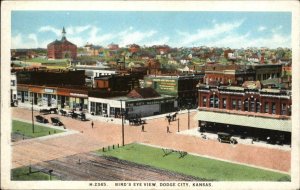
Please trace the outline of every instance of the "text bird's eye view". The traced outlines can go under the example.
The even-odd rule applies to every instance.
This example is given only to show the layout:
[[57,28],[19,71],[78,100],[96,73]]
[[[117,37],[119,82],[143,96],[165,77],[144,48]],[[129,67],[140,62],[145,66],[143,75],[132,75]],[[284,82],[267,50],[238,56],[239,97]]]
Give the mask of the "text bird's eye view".
[[273,11],[129,11],[95,10],[91,11],[79,10],[12,10],[11,14],[10,65],[10,106],[9,111],[11,127],[10,140],[11,153],[10,178],[11,182],[30,181],[46,181],[50,183],[65,181],[88,181],[85,188],[152,188],[209,188],[216,182],[273,182],[282,183],[291,182],[292,158],[292,52],[292,12]]

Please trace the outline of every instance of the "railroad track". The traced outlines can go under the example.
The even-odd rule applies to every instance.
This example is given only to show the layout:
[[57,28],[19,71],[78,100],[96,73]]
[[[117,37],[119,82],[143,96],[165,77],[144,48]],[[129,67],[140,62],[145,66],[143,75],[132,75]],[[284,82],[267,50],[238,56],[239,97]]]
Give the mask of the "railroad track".
[[60,176],[61,180],[82,180],[87,181],[91,180],[106,181],[173,181],[201,181],[201,179],[195,177],[164,170],[159,169],[148,166],[117,159],[112,157],[106,157],[97,155],[91,152],[87,153],[83,153],[74,155],[39,163],[33,166],[45,170],[52,169],[54,173]]

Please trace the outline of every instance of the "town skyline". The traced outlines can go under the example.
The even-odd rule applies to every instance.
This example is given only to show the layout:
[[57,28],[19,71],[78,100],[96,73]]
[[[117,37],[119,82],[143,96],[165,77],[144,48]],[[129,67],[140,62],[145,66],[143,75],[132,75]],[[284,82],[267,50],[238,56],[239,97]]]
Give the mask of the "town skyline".
[[[251,47],[284,48],[291,48],[291,14],[286,12],[179,12],[148,12],[108,11],[93,11],[91,12],[83,11],[12,11],[12,18],[11,49],[28,48],[46,48],[48,43],[56,39],[61,39],[62,27],[65,27],[67,39],[80,47],[88,43],[91,44],[105,46],[111,43],[115,43],[123,47],[130,44],[137,44],[143,46],[161,45],[165,44],[174,47],[198,47],[202,46],[215,47],[229,47],[234,49]],[[51,17],[55,19],[48,19]]]

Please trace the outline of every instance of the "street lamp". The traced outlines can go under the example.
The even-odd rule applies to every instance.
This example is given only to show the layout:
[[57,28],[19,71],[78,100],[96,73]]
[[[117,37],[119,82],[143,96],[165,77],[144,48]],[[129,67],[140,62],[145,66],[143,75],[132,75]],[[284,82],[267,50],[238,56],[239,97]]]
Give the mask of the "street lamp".
[[180,132],[179,127],[179,118],[177,119],[178,123],[177,122],[178,125],[178,132]]
[[190,103],[188,103],[188,129],[190,129]]
[[122,146],[124,146],[124,121],[122,107],[122,100],[120,100],[121,106],[121,111],[119,112],[121,112],[122,126]]
[[33,109],[33,93],[31,93],[32,95],[32,99],[31,97],[32,103],[31,109],[32,113],[32,132],[34,133],[35,132],[34,127],[34,122]]

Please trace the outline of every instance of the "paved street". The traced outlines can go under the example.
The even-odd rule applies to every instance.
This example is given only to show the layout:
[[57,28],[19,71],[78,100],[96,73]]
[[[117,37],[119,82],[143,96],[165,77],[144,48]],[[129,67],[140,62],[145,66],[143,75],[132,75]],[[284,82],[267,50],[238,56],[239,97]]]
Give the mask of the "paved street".
[[[170,126],[171,133],[167,133],[167,129],[168,123],[165,117],[148,120],[145,126],[145,132],[141,132],[141,126],[133,126],[125,125],[125,144],[137,142],[179,150],[187,151],[187,152],[229,161],[242,163],[275,170],[279,170],[285,172],[290,172],[291,154],[290,150],[283,150],[243,144],[232,145],[218,142],[214,140],[205,140],[199,137],[179,134],[177,132],[177,121],[172,122]],[[94,128],[91,127],[91,121],[81,121],[61,116],[59,116],[64,124],[69,129],[80,131],[80,133],[54,137],[55,138],[38,139],[27,141],[26,140],[13,143],[13,152],[12,163],[14,168],[31,164],[35,164],[76,154],[89,152],[114,144],[121,144],[121,125],[112,123],[108,121],[94,121]],[[13,112],[12,117],[31,121],[31,111],[18,108],[12,108]],[[180,122],[180,130],[187,130],[187,113],[183,114],[179,114]],[[197,122],[192,119],[196,112],[192,112],[190,119],[191,123],[190,128],[196,128]],[[46,115],[47,119],[54,114]],[[35,111],[35,115],[39,114]]]

